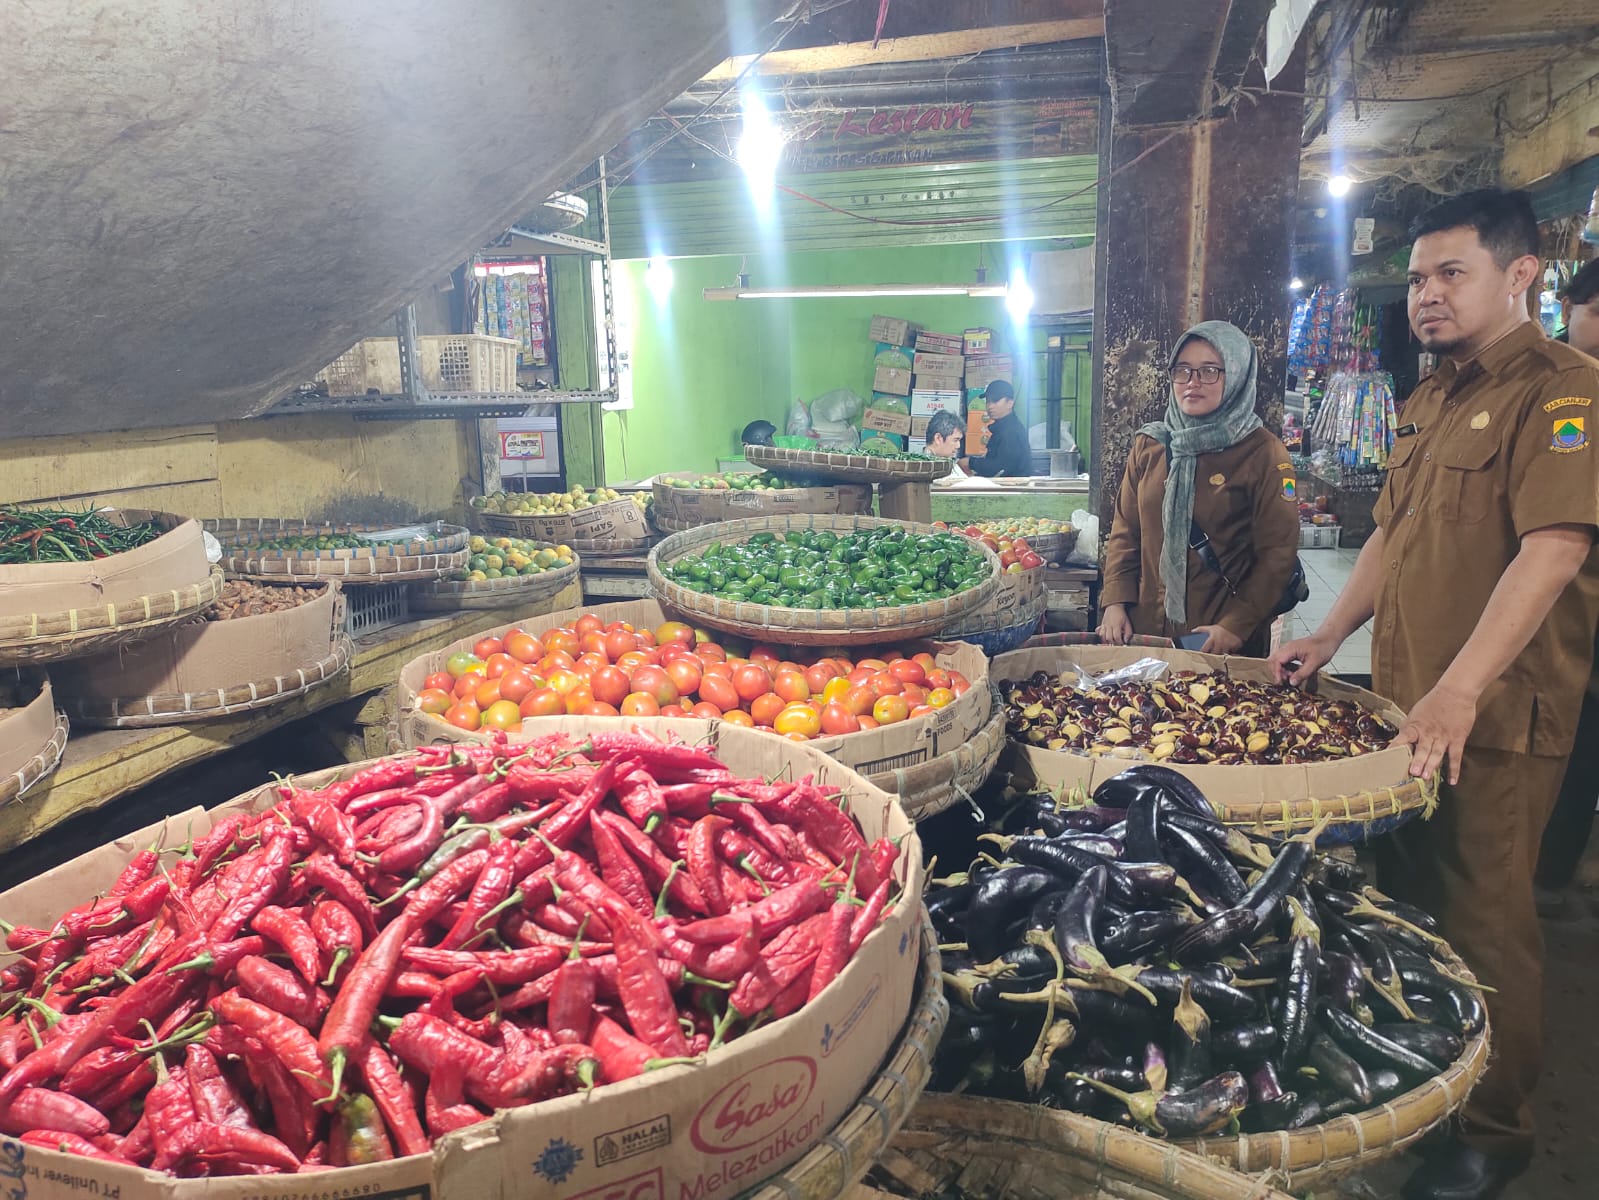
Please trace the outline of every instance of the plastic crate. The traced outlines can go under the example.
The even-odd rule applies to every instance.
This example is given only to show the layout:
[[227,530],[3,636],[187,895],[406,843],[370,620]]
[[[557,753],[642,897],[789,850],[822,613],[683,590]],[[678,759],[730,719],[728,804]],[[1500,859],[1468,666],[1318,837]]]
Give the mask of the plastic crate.
[[1301,524],[1300,549],[1338,548],[1342,526],[1332,525],[1318,525]]
[[[423,382],[430,391],[509,393],[516,391],[516,375],[519,344],[516,340],[482,335],[430,335],[418,337],[418,354]],[[373,390],[389,395],[402,393],[398,339],[390,337],[364,339],[317,374],[317,381],[326,384],[329,396],[359,396]]]
[[409,604],[409,585],[405,582],[387,584],[361,585],[346,585],[342,591],[346,600],[345,630],[352,639],[357,639],[379,630],[405,623],[410,619]]

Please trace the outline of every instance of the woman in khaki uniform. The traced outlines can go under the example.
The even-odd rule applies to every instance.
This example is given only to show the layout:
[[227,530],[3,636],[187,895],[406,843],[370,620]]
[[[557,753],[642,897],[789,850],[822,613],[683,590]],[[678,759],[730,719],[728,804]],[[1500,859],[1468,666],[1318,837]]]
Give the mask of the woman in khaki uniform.
[[[1209,320],[1183,333],[1171,359],[1172,391],[1165,417],[1140,429],[1129,456],[1106,549],[1100,635],[1109,644],[1125,644],[1132,634],[1173,637],[1204,634],[1203,651],[1263,657],[1268,648],[1270,620],[1292,574],[1298,550],[1299,520],[1293,469],[1283,443],[1264,428],[1256,413],[1256,353],[1247,336],[1230,323]],[[1207,537],[1219,571],[1190,548]]]

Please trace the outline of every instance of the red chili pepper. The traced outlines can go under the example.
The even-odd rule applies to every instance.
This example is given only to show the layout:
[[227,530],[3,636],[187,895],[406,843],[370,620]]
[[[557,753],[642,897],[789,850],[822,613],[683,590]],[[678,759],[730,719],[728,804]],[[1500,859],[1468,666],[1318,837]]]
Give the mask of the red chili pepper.
[[602,1076],[608,1082],[615,1082],[642,1074],[647,1070],[692,1060],[688,1058],[676,1059],[663,1059],[646,1043],[635,1037],[615,1021],[605,1015],[597,1015],[591,1034],[591,1045],[600,1063]]
[[431,1143],[418,1120],[415,1099],[409,1092],[387,1051],[369,1036],[360,1049],[357,1066],[367,1089],[391,1132],[402,1156],[431,1153]]
[[309,924],[299,915],[276,905],[268,905],[257,913],[252,921],[253,929],[271,939],[287,953],[295,969],[309,985],[315,987],[320,977],[320,949],[315,935]]
[[687,840],[685,858],[691,876],[713,914],[720,915],[730,912],[731,902],[725,888],[721,862],[716,853],[716,839],[721,832],[732,824],[726,817],[710,815],[695,822]]
[[747,909],[733,915],[743,921],[744,931],[736,939],[719,946],[700,945],[680,936],[679,932],[669,926],[664,929],[667,953],[701,978],[722,982],[736,982],[748,972],[758,960],[761,948],[761,930]]
[[353,799],[377,792],[418,782],[418,768],[434,765],[451,752],[448,747],[426,749],[418,753],[380,763],[368,768],[345,780],[323,789],[320,794],[329,802],[349,813]]
[[581,792],[544,825],[538,838],[525,842],[516,861],[516,876],[519,880],[555,858],[552,848],[566,849],[580,833],[588,829],[590,816],[610,792],[616,775],[616,763],[612,761],[604,764],[593,774]]
[[[582,896],[574,892],[564,892],[559,897],[555,908],[545,907],[535,911],[533,915],[537,918],[549,914],[551,927],[563,931],[573,938],[586,928],[592,930],[597,938],[607,940],[611,938],[610,925],[598,909]],[[565,913],[567,919],[564,925],[553,913]]]
[[625,906],[612,915],[616,925],[613,936],[618,969],[618,991],[633,1030],[663,1057],[686,1056],[687,1042],[679,1025],[670,987],[660,968],[654,944],[660,933]]
[[509,1102],[500,1107],[511,1107],[534,1103],[558,1094],[590,1089],[603,1080],[603,1067],[594,1049],[586,1044],[568,1043],[537,1052],[532,1061],[513,1075],[508,1075],[498,1086]]
[[242,1032],[258,1041],[286,1067],[300,1088],[318,1102],[332,1099],[336,1089],[318,1054],[318,1043],[304,1027],[291,1019],[245,997],[236,991],[227,991],[212,1001],[212,1008],[220,1018],[238,1026]]
[[354,959],[365,945],[365,936],[359,921],[341,902],[329,899],[314,904],[309,923],[320,950],[318,958],[320,981],[323,986],[332,986],[342,981]]
[[589,735],[583,753],[591,752],[611,760],[624,756],[637,759],[640,765],[658,775],[661,770],[685,771],[699,769],[725,773],[725,768],[708,750],[679,743],[665,743],[639,734],[616,731],[603,731]]
[[729,999],[730,1008],[741,1016],[751,1018],[770,1006],[780,993],[814,962],[821,952],[821,940],[829,919],[826,913],[815,913],[798,925],[789,927],[772,939],[763,950],[756,966],[734,989]]
[[157,1057],[156,1066],[160,1079],[146,1096],[144,1109],[155,1153],[152,1165],[157,1169],[169,1170],[182,1160],[186,1152],[185,1131],[198,1123],[198,1115],[194,1107],[184,1070],[181,1066],[167,1068]]
[[191,1043],[185,1050],[184,1067],[190,1090],[191,1101],[200,1119],[214,1124],[251,1128],[254,1124],[246,1104],[222,1069],[215,1056],[202,1045]]
[[642,870],[628,853],[616,832],[596,814],[591,814],[590,823],[592,845],[604,882],[645,917],[652,917],[655,909],[655,897],[645,881]]
[[291,868],[297,856],[294,843],[283,826],[269,826],[260,849],[252,853],[259,856],[241,891],[233,898],[208,931],[213,941],[227,941],[237,936],[263,907],[281,891],[288,882]]
[[102,1149],[93,1142],[75,1133],[52,1129],[34,1129],[20,1135],[20,1141],[40,1148],[75,1154],[93,1159],[127,1165],[136,1165],[129,1159]]
[[510,784],[504,780],[491,783],[461,805],[459,810],[469,821],[484,822],[500,817],[510,810],[516,801]]
[[651,829],[670,814],[669,804],[658,783],[644,769],[635,769],[617,782],[616,797],[628,819],[642,829]]
[[548,1006],[547,1023],[550,1034],[556,1043],[570,1045],[586,1043],[593,1018],[598,989],[598,972],[590,961],[578,957],[575,953],[556,970]]
[[294,1153],[306,1157],[315,1142],[320,1118],[309,1097],[296,1082],[282,1062],[256,1041],[234,1026],[221,1025],[207,1033],[206,1044],[217,1054],[240,1059],[256,1090],[267,1097],[274,1131]]
[[663,786],[656,784],[654,791],[671,815],[692,819],[698,819],[708,814],[713,808],[717,790],[717,784],[705,782],[672,784]]
[[477,850],[465,854],[450,863],[414,892],[406,902],[405,915],[413,929],[422,929],[432,921],[474,882],[488,858],[488,850]]
[[816,960],[808,990],[802,1001],[813,999],[835,978],[851,957],[850,938],[855,908],[848,898],[840,898],[827,910],[828,921],[821,939],[821,950]]
[[169,974],[187,971],[200,972],[218,978],[224,978],[233,971],[241,960],[248,956],[266,954],[267,944],[263,938],[251,935],[210,947],[195,957],[167,968]]
[[430,1074],[424,1108],[428,1128],[435,1136],[442,1137],[452,1132],[478,1123],[487,1118],[475,1105],[466,1102],[464,1095],[465,1068],[456,1062],[448,1062]]
[[658,889],[671,880],[667,895],[695,913],[705,914],[710,912],[703,896],[691,878],[680,870],[674,872],[673,863],[641,829],[622,815],[600,810],[595,818],[606,825],[631,854],[651,884]]
[[793,882],[794,872],[784,860],[774,857],[752,839],[735,829],[724,829],[718,837],[716,843],[719,850],[726,860],[739,866],[765,882],[783,885]]
[[193,872],[196,879],[205,877],[253,819],[249,813],[233,813],[219,820],[201,841],[194,846]]
[[495,1086],[496,1069],[500,1061],[500,1051],[428,1014],[413,1012],[402,1019],[390,1035],[389,1050],[404,1063],[425,1073],[431,1078],[457,1067],[465,1072],[465,1088],[478,1099],[494,1107],[500,1107],[501,1094]]
[[263,1167],[291,1173],[298,1170],[301,1160],[281,1141],[257,1129],[218,1125],[200,1121],[181,1130],[165,1154],[158,1152],[153,1168],[168,1171],[182,1162],[193,1160],[212,1165]]
[[294,974],[260,957],[248,957],[239,962],[236,969],[238,988],[244,996],[292,1019],[308,1029],[314,1030],[318,1027],[330,1004],[328,995],[313,983],[309,984]]
[[514,867],[519,848],[516,842],[505,839],[492,847],[471,891],[464,909],[439,944],[442,949],[455,949],[478,939],[489,925],[491,918],[510,894],[515,880]]
[[793,884],[778,890],[748,908],[768,938],[782,930],[818,911],[828,903],[828,894],[815,879],[802,879]]
[[774,999],[771,1006],[772,1019],[780,1019],[797,1011],[806,1003],[812,985],[815,969],[813,964],[804,968]]
[[410,945],[403,951],[402,958],[406,965],[444,977],[468,970],[480,970],[488,981],[498,986],[520,985],[555,970],[563,960],[563,952],[555,947],[546,946],[514,951],[457,951]]
[[849,942],[849,956],[853,957],[859,950],[865,939],[879,923],[886,908],[893,885],[892,879],[884,879],[872,893],[865,904],[855,916],[852,924]]
[[159,863],[159,855],[152,849],[145,849],[136,854],[124,868],[107,892],[110,897],[119,897],[127,894],[153,876]]
[[291,792],[289,798],[290,810],[332,853],[336,861],[347,868],[355,863],[355,835],[351,817],[321,795],[301,792]]
[[866,842],[852,818],[824,797],[821,791],[810,784],[807,776],[783,801],[778,809],[789,817],[790,822],[808,836],[836,862],[855,871],[858,885],[862,893],[869,893],[879,882]]
[[753,804],[730,804],[722,807],[725,814],[744,830],[778,860],[787,863],[799,857],[796,843],[792,832],[785,826],[774,824]]
[[414,928],[409,911],[389,924],[362,953],[335,999],[324,1022],[318,1044],[319,1057],[333,1070],[332,1092],[337,1093],[347,1061],[358,1049],[376,1015],[383,996],[399,969],[401,951]]
[[24,1088],[0,1109],[0,1130],[15,1135],[34,1129],[54,1129],[77,1134],[86,1138],[97,1137],[110,1131],[110,1122],[99,1110],[78,1097],[46,1088]]
[[321,888],[338,901],[356,918],[368,938],[376,936],[378,927],[376,910],[362,885],[328,856],[313,855],[305,861],[301,874],[312,886]]

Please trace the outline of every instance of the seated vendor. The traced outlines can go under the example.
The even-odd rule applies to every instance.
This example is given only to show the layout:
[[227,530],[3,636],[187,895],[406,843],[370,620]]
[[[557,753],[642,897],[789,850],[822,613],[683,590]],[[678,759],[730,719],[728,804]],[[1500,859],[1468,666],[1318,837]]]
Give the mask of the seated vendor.
[[961,422],[955,414],[941,410],[930,417],[926,432],[926,443],[925,450],[928,455],[952,460],[950,473],[937,481],[946,484],[958,482],[968,477],[956,460],[960,454],[963,431]]
[[990,477],[998,476],[1025,477],[1032,474],[1032,453],[1026,431],[1014,413],[1015,395],[1011,383],[996,379],[988,385],[983,394],[989,423],[987,445],[982,456],[973,456],[960,465],[973,474]]

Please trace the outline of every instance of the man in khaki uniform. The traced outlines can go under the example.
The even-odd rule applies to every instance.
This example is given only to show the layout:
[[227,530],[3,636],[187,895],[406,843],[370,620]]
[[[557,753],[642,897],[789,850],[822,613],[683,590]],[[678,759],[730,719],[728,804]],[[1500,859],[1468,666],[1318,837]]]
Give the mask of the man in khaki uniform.
[[1443,771],[1439,808],[1433,820],[1408,826],[1377,844],[1381,885],[1437,914],[1450,941],[1487,985],[1495,1056],[1453,1139],[1437,1148],[1405,1186],[1407,1200],[1483,1200],[1525,1167],[1534,1145],[1530,1099],[1541,1068],[1542,945],[1531,885],[1538,847],[1569,754],[1599,622],[1599,564],[1592,549],[1599,522],[1599,370],[1589,358],[1547,339],[1528,314],[1526,292],[1541,279],[1536,222],[1527,195],[1489,190],[1446,200],[1413,225],[1409,304],[1412,330],[1444,363],[1404,405],[1372,536],[1322,627],[1273,656],[1280,676],[1300,683],[1329,661],[1342,641],[1373,616],[1373,687],[1410,713],[1397,738],[1413,747],[1412,775]]

